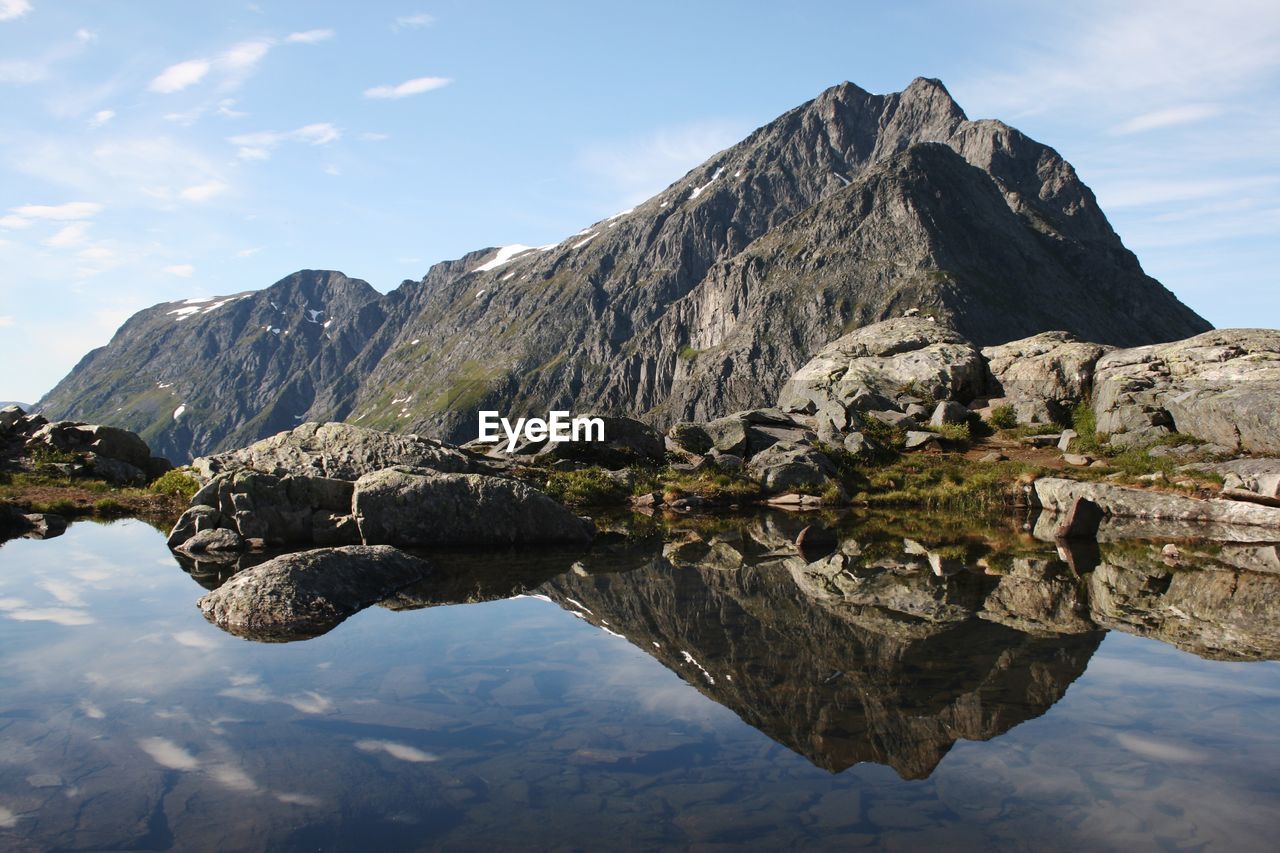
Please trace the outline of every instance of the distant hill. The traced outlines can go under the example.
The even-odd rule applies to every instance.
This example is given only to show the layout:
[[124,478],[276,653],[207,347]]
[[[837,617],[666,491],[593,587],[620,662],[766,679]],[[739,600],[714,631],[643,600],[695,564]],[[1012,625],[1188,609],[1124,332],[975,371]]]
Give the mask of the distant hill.
[[660,424],[771,402],[783,380],[824,344],[853,328],[914,310],[946,321],[981,346],[1058,328],[1100,343],[1135,345],[1185,338],[1211,327],[1144,271],[1113,230],[1088,187],[1056,152],[998,121],[970,121],[938,80],[917,79],[901,93],[873,95],[848,82],[835,86],[720,152],[651,199],[550,246],[489,248],[433,266],[424,278],[382,296],[366,283],[332,271],[300,271],[263,290],[155,306],[130,318],[106,347],[93,351],[40,402],[47,415],[119,424],[141,433],[157,451],[176,459],[245,443],[309,420],[337,420],[458,440],[473,437],[479,407],[520,416],[560,408],[630,414]]

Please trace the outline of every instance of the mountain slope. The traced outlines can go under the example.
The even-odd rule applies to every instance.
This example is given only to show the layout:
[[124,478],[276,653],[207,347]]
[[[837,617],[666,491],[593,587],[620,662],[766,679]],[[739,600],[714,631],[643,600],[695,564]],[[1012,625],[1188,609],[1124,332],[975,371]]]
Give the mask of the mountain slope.
[[[262,351],[232,339],[217,312],[195,314],[170,326],[165,347],[201,351],[202,383],[234,392],[184,393],[200,397],[200,425],[158,424],[156,408],[136,399],[147,379],[154,385],[175,372],[166,359],[140,360],[158,306],[131,319],[107,348],[87,357],[41,404],[51,416],[106,417],[162,438],[158,446],[176,457],[223,447],[291,425],[286,418],[332,419],[461,439],[473,436],[477,408],[498,408],[514,416],[559,408],[612,410],[664,422],[769,401],[787,372],[840,332],[914,307],[950,320],[982,345],[1059,327],[1100,343],[1137,344],[1185,337],[1210,327],[1142,270],[1108,224],[1090,191],[1056,152],[995,121],[969,121],[938,81],[918,79],[900,93],[876,96],[845,82],[756,131],[631,211],[606,219],[551,247],[487,249],[434,267],[421,282],[408,282],[390,294],[342,306],[341,317],[363,316],[358,327],[335,327],[342,341],[266,339]],[[245,301],[257,307],[281,283]],[[236,358],[256,358],[250,370],[240,372]]]

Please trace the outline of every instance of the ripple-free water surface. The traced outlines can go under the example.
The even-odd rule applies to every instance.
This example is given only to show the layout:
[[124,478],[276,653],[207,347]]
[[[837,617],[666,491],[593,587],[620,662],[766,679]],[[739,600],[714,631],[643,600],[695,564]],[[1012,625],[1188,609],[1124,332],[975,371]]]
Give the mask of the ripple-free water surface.
[[[617,546],[608,556],[578,555],[530,589],[537,597],[421,607],[422,599],[365,610],[322,637],[290,644],[260,644],[227,635],[201,617],[194,603],[205,591],[171,558],[160,533],[139,521],[76,524],[58,540],[6,542],[0,554],[0,845],[9,849],[407,849],[755,847],[1230,849],[1272,849],[1280,820],[1280,664],[1206,660],[1158,641],[1090,628],[1023,632],[985,618],[879,614],[808,593],[777,559],[735,560],[715,544],[683,559],[670,542]],[[948,601],[991,594],[980,577],[972,592],[951,582]]]

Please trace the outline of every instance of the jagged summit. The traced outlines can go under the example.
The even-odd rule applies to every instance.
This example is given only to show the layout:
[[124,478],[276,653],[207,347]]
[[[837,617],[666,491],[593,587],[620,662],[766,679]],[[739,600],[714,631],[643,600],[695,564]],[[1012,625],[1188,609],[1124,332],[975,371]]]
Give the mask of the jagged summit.
[[[919,77],[901,92],[878,96],[845,82],[773,120],[689,172],[652,198],[545,247],[493,247],[433,266],[424,278],[384,295],[342,274],[305,271],[208,313],[192,311],[179,323],[157,306],[131,318],[108,346],[91,354],[40,403],[46,413],[92,420],[114,417],[175,458],[222,448],[291,427],[300,420],[336,419],[459,440],[472,437],[477,408],[498,408],[517,416],[555,408],[602,409],[662,421],[703,416],[770,401],[784,377],[822,345],[851,328],[915,308],[944,317],[979,344],[1000,343],[1040,331],[1062,329],[1093,341],[1129,345],[1183,338],[1210,327],[1144,272],[1111,228],[1091,192],[1058,153],[996,120],[971,121],[939,81]],[[333,324],[318,333],[302,312],[318,308]],[[274,319],[270,303],[287,304],[294,314]],[[192,417],[170,417],[184,401]]]

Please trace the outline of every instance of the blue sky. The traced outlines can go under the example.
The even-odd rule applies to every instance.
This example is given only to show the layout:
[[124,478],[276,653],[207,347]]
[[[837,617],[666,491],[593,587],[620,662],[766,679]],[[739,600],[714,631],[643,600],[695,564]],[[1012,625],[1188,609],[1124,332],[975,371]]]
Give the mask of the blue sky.
[[940,77],[971,118],[1000,118],[1059,150],[1093,188],[1112,222],[1147,270],[1217,326],[1280,326],[1280,5],[1273,2],[971,3],[741,2],[483,2],[131,2],[103,0],[0,0],[0,399],[35,400],[134,311],[162,301],[264,287],[300,268],[334,268],[386,290],[422,275],[431,263],[488,245],[550,243],[655,192],[715,151],[838,81],[850,80],[873,92],[899,91],[915,76]]

